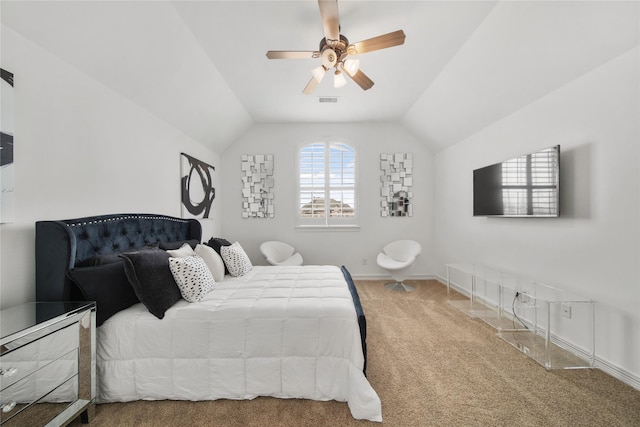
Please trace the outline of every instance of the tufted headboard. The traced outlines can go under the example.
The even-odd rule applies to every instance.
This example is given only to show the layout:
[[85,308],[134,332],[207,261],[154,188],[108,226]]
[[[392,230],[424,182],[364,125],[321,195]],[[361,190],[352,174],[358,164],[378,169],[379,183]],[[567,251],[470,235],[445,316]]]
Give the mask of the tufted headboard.
[[200,242],[202,233],[201,224],[195,219],[184,219],[161,215],[147,214],[112,214],[56,221],[36,221],[36,301],[69,301],[77,299],[75,287],[66,275],[67,270],[72,269],[81,262],[97,255],[117,253],[133,250],[154,244],[196,239]]

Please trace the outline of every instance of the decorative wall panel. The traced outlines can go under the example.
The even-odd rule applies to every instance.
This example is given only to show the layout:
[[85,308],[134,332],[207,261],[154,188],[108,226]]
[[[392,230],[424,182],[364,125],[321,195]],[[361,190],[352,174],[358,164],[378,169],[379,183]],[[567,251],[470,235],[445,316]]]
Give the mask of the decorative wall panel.
[[381,214],[383,217],[390,216],[412,216],[412,179],[413,157],[411,153],[404,153],[384,154],[380,154],[381,184]]
[[274,160],[272,154],[264,154],[248,155],[244,154],[242,158],[241,168],[243,173],[242,182],[243,209],[242,214],[243,218],[274,218],[274,207],[273,203],[274,197],[273,189],[274,185],[273,171],[274,167]]

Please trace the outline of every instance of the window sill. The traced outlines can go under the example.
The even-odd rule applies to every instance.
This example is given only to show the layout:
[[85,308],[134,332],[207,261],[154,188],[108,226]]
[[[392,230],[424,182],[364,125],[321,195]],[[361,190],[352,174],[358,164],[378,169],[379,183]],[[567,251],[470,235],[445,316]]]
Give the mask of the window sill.
[[323,231],[360,231],[360,225],[329,225],[331,226],[323,225],[299,225],[294,227],[296,230],[313,232],[316,231],[322,232]]

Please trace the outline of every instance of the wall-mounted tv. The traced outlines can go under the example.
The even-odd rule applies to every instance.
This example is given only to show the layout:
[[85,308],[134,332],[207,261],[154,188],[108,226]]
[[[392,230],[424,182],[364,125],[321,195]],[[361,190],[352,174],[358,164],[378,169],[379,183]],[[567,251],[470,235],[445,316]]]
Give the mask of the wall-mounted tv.
[[560,145],[524,155],[499,163],[484,167],[473,171],[473,216],[524,217],[556,217],[560,216],[559,195]]

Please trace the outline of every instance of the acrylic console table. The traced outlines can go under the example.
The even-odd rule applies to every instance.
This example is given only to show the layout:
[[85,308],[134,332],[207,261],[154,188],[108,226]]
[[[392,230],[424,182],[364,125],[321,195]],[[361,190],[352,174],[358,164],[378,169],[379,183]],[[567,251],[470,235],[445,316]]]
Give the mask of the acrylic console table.
[[[477,318],[494,327],[498,336],[548,369],[572,369],[593,368],[595,361],[595,301],[556,287],[530,280],[512,273],[505,272],[479,265],[458,263],[459,264],[447,264],[447,285],[448,303],[473,318]],[[459,291],[455,292],[452,287]]]

